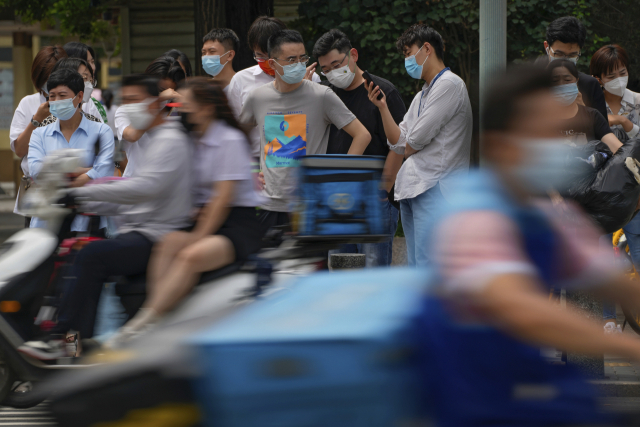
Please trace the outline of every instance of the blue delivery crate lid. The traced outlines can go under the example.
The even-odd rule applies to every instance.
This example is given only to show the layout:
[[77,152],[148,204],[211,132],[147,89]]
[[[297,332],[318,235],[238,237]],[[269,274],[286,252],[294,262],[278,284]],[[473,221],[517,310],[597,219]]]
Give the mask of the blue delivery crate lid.
[[433,281],[434,276],[428,269],[404,268],[381,268],[344,272],[319,273],[298,279],[285,290],[271,297],[248,306],[209,329],[194,336],[190,341],[196,345],[208,345],[250,342],[303,341],[354,339],[375,336],[383,336],[400,328],[420,309],[421,299]]
[[383,170],[386,158],[382,156],[356,155],[335,155],[311,155],[302,157],[301,162],[302,167],[311,168],[347,169],[358,169],[379,170]]

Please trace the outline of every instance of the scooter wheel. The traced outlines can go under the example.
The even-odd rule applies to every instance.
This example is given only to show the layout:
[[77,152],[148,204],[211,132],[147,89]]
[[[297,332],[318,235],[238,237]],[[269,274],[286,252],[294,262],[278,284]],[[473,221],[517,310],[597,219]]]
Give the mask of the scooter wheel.
[[11,390],[15,380],[15,374],[13,370],[6,364],[0,358],[0,402],[4,400],[7,397]]
[[44,401],[46,397],[41,393],[36,392],[32,383],[27,383],[23,382],[13,387],[5,398],[0,403],[1,406],[6,406],[21,409],[30,408],[36,406]]

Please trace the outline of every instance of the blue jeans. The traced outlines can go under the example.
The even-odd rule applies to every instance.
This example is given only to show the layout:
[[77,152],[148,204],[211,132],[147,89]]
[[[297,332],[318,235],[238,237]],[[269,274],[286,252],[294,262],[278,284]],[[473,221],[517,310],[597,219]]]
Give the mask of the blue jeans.
[[387,201],[384,204],[385,231],[383,233],[391,235],[391,239],[381,243],[355,244],[350,244],[342,245],[341,249],[330,252],[366,254],[366,267],[390,266],[392,259],[392,252],[393,237],[397,229],[399,212],[392,204]]
[[440,190],[440,184],[435,186],[423,193],[413,198],[409,199],[400,200],[401,219],[407,246],[407,257],[409,266],[426,266],[430,264],[429,253],[429,240],[428,231],[436,211],[441,204],[445,202]]

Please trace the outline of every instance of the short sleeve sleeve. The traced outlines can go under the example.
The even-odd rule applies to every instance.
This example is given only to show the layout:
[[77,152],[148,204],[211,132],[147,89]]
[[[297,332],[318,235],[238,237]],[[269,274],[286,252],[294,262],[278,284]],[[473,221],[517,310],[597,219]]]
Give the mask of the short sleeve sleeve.
[[606,119],[597,110],[593,109],[590,112],[593,122],[594,135],[596,139],[600,140],[606,135],[612,132]]
[[435,245],[436,261],[443,277],[446,291],[451,292],[473,293],[481,290],[493,277],[503,274],[515,273],[536,275],[536,270],[525,253],[520,231],[511,219],[502,214],[491,211],[472,211],[456,214],[446,219],[437,230]]
[[342,101],[335,93],[334,91],[329,88],[324,88],[325,91],[323,99],[323,109],[324,119],[327,124],[332,124],[336,126],[336,128],[341,129],[356,119],[355,115],[350,111]]
[[15,141],[26,128],[31,120],[32,114],[28,114],[26,110],[26,96],[20,102],[14,113],[11,123],[10,128],[10,145],[11,149],[15,152]]
[[117,135],[116,135],[119,140],[123,140],[123,133],[126,128],[131,124],[130,121],[124,112],[121,105],[115,112],[115,126]]
[[219,160],[215,166],[211,170],[212,172],[211,177],[213,182],[220,181],[230,181],[247,180],[251,179],[250,170],[250,164],[249,143],[244,134],[234,128],[225,132],[222,143],[216,145],[215,154],[215,158]]

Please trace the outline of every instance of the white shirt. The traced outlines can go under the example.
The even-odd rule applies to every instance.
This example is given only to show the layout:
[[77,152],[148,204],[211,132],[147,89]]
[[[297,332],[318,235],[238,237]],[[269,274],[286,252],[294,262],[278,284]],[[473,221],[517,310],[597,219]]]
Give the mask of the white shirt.
[[446,71],[429,85],[425,84],[422,91],[416,95],[399,126],[401,132],[399,140],[395,145],[389,144],[390,149],[399,154],[403,154],[406,144],[419,151],[407,159],[403,164],[397,176],[395,186],[395,200],[414,198],[440,183],[441,190],[446,199],[449,189],[449,181],[454,173],[467,173],[470,161],[470,146],[472,134],[472,112],[466,85],[462,79],[450,71]]
[[[616,114],[622,116],[623,116],[630,120],[633,124],[633,128],[628,132],[626,132],[629,138],[633,138],[637,136],[640,131],[640,94],[625,88],[625,92],[622,98],[620,111]],[[610,126],[612,130],[616,129],[623,132],[625,131],[621,125]],[[608,114],[614,115],[611,110],[610,106],[607,104],[606,106]]]
[[[239,118],[244,103],[249,92],[258,87],[274,81],[275,77],[267,74],[263,72],[259,65],[257,65],[241,70],[234,75],[229,84],[225,89],[229,104],[236,117]],[[258,129],[254,127],[249,135],[251,141],[252,151],[252,156],[256,158],[260,158],[260,133]],[[317,83],[321,81],[320,77],[315,73],[312,76],[312,80]]]
[[123,138],[123,132],[131,123],[128,117],[124,113],[122,109],[118,107],[115,113],[115,117],[114,121],[118,139],[122,141],[122,148],[125,152],[127,156],[127,165],[123,174],[123,177],[128,177],[132,175],[137,167],[141,164],[147,144],[150,142],[147,133],[144,133],[137,142],[129,142]]
[[102,116],[92,100],[88,100],[90,101],[83,103],[82,110],[86,113],[93,116],[98,119],[101,123],[105,123]]
[[258,186],[251,172],[251,155],[247,138],[241,131],[230,126],[221,119],[211,124],[203,136],[196,141],[192,165],[192,172],[194,176],[194,182],[192,190],[194,203],[198,206],[207,204],[211,198],[214,184],[221,181],[234,181],[235,186],[230,206],[235,207],[255,207],[260,205],[263,201],[258,192]]
[[108,124],[111,128],[114,135],[117,135],[117,131],[115,125],[115,114],[118,107],[118,106],[112,104],[111,108],[107,109],[105,105],[105,109],[106,111]]

